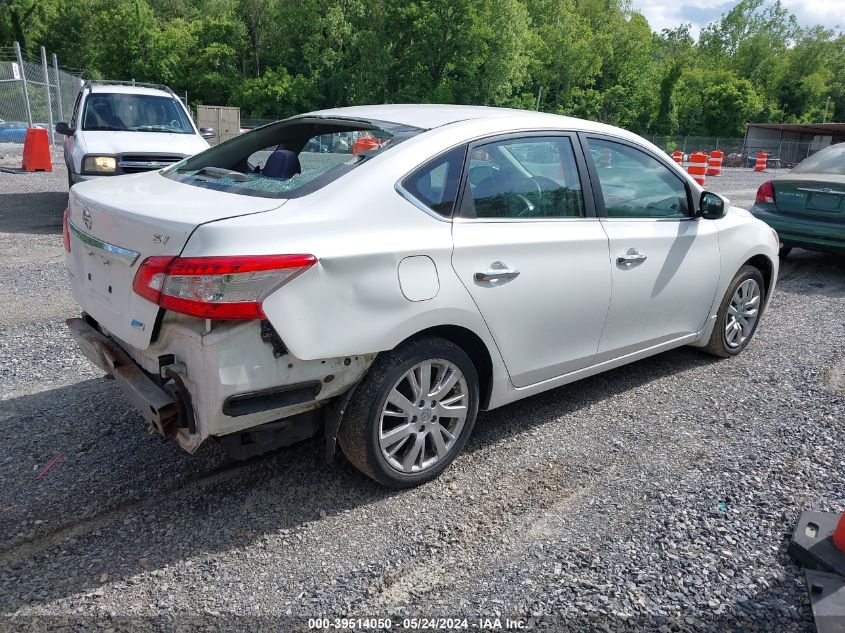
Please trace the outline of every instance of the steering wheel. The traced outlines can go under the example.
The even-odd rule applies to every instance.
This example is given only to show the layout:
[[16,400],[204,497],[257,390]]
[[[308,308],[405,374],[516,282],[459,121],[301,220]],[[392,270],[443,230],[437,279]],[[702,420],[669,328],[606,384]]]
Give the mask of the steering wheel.
[[[526,194],[531,192],[521,193],[513,192],[511,194],[524,204],[524,208],[517,212],[515,217],[535,217],[536,206],[529,198]],[[539,200],[542,196],[542,190],[541,186],[534,177],[530,178],[525,178],[524,182],[526,183],[530,182],[536,189],[536,193]]]
[[535,206],[526,195],[519,193],[513,193],[511,194],[525,206],[521,210],[517,211],[514,217],[534,217]]
[[169,126],[177,129],[181,127],[179,121],[174,119],[169,122]]

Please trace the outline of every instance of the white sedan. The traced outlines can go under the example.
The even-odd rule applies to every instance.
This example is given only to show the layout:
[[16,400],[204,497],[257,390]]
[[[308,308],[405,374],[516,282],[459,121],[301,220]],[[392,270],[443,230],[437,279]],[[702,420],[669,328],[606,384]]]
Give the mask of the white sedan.
[[693,345],[724,358],[739,354],[750,342],[777,282],[779,238],[770,228],[716,194],[705,192],[656,146],[625,130],[582,120],[526,111],[461,106],[392,105],[344,108],[306,114],[259,128],[161,171],[79,184],[72,189],[65,217],[65,242],[73,292],[84,313],[67,323],[84,353],[113,379],[153,429],[191,451],[213,436],[235,457],[248,457],[323,432],[329,458],[338,442],[347,458],[365,474],[389,486],[408,487],[436,478],[455,458],[470,436],[479,409],[488,410],[678,346]]

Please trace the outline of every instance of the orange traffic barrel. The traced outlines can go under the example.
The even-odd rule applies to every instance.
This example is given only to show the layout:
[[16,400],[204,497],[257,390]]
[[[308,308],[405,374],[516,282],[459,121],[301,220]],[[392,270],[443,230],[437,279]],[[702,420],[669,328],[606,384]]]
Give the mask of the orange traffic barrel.
[[832,537],[833,543],[841,552],[845,553],[845,513],[844,511],[840,518]]
[[754,171],[765,171],[767,164],[767,154],[763,152],[759,152],[756,158],[756,162],[754,167]]
[[683,161],[683,154],[684,153],[679,150],[677,150],[671,153],[672,158],[677,164],[681,165]]
[[687,167],[687,171],[699,185],[704,186],[708,160],[708,155],[704,152],[694,152],[690,157],[689,163]]
[[52,171],[52,166],[48,134],[48,130],[41,128],[28,128],[25,135],[23,152],[22,167],[25,171]]
[[365,152],[377,149],[379,148],[379,144],[377,140],[370,136],[363,136],[354,142],[352,148],[352,153],[355,155]]
[[709,157],[708,164],[707,175],[712,176],[721,176],[722,165],[724,153],[720,150],[716,149],[711,152]]

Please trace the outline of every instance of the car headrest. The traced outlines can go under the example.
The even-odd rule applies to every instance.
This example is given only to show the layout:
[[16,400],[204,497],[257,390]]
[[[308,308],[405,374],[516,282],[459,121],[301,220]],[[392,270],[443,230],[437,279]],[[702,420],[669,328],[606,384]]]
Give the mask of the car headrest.
[[288,179],[301,172],[300,162],[297,154],[290,150],[275,150],[267,159],[261,171],[262,175],[274,178],[283,179]]

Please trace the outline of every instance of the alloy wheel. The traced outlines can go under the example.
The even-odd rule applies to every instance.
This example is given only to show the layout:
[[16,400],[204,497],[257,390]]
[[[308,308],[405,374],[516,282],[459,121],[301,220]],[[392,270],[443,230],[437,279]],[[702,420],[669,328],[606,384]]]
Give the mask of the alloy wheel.
[[759,315],[761,296],[760,287],[755,279],[746,279],[737,288],[727,309],[725,321],[725,342],[729,348],[735,349],[743,346],[753,332]]
[[382,455],[392,468],[403,473],[418,473],[430,468],[446,457],[455,446],[462,432],[469,408],[469,389],[464,375],[456,365],[444,359],[428,359],[415,365],[400,377],[388,394],[379,420],[379,444]]

